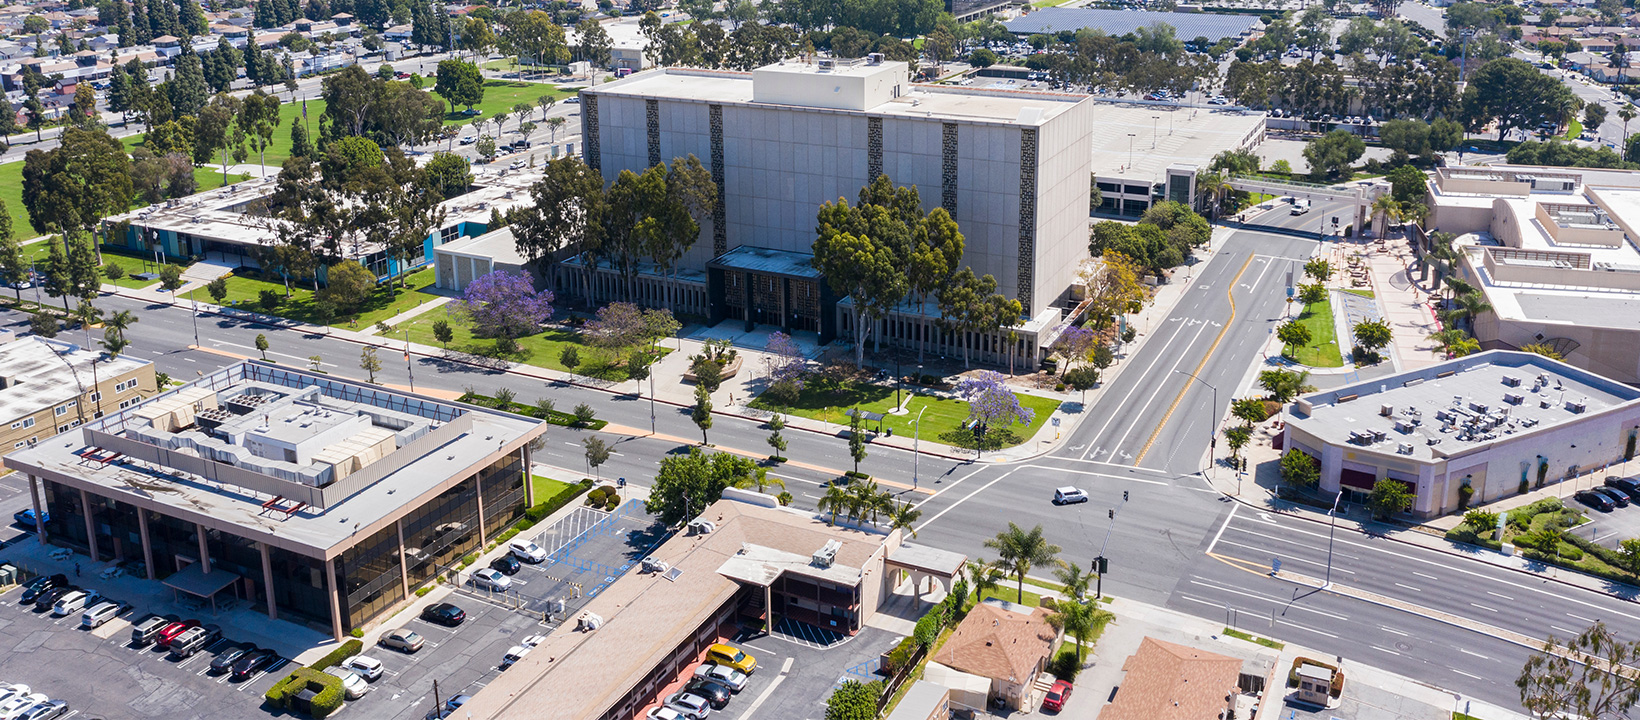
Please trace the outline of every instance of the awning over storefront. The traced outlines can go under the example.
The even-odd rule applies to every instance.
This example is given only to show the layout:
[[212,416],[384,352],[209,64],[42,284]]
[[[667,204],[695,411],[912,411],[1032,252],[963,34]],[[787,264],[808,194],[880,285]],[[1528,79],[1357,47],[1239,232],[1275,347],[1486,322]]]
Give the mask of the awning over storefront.
[[214,613],[216,609],[216,595],[229,587],[241,578],[237,574],[213,568],[209,573],[205,572],[201,563],[194,563],[166,578],[161,582],[178,592],[210,601]]

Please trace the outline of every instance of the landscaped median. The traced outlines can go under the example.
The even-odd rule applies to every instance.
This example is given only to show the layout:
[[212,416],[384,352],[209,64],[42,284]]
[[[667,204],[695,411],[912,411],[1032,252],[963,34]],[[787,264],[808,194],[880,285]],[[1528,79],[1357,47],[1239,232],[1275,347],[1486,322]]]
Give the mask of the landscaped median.
[[1640,585],[1640,575],[1634,571],[1640,564],[1640,557],[1632,557],[1626,552],[1609,548],[1567,531],[1588,521],[1581,511],[1565,507],[1560,499],[1551,497],[1507,511],[1508,517],[1501,541],[1494,538],[1498,514],[1483,510],[1473,510],[1465,514],[1465,520],[1445,534],[1447,540],[1500,550],[1504,541],[1513,545],[1522,556],[1534,561],[1582,572],[1606,579],[1632,585]]
[[1301,346],[1289,344],[1284,349],[1283,354],[1301,365],[1312,367],[1342,367],[1343,361],[1336,333],[1332,309],[1328,299],[1324,298],[1317,302],[1305,304],[1302,313],[1293,321],[1309,330],[1309,342]]
[[[360,652],[364,644],[358,639],[349,639],[310,666],[297,666],[284,678],[272,686],[264,695],[265,704],[270,708],[308,714],[316,718],[325,718],[340,709],[346,696],[341,678],[322,672],[327,668],[337,665]],[[312,696],[304,696],[305,691],[313,691]]]

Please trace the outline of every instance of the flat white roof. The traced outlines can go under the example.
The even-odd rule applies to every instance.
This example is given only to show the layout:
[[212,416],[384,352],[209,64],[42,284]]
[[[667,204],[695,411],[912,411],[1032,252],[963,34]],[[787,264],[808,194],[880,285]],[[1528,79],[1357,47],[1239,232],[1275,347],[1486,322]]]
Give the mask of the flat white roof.
[[1091,137],[1093,150],[1092,172],[1098,178],[1117,178],[1155,183],[1164,181],[1166,168],[1178,164],[1195,164],[1205,168],[1218,152],[1242,147],[1247,138],[1257,133],[1265,122],[1264,113],[1229,110],[1214,110],[1096,101]]
[[[92,389],[94,377],[115,378],[152,363],[124,355],[98,362],[102,352],[83,350],[76,344],[30,336],[15,339],[7,338],[0,346],[0,378],[4,378],[4,388],[0,390],[0,420],[9,421],[31,415],[45,408],[56,406],[81,396],[81,387]],[[42,428],[43,434],[49,434],[54,428]]]

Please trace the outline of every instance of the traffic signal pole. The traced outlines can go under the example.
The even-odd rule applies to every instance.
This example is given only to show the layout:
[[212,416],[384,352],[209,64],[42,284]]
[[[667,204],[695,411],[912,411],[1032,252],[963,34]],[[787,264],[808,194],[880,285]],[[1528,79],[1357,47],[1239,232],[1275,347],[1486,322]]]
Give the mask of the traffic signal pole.
[[[1107,528],[1107,533],[1103,541],[1098,555],[1094,560],[1092,568],[1096,576],[1096,600],[1102,599],[1102,577],[1108,570],[1108,559],[1105,554],[1109,539],[1113,531],[1115,515],[1118,508],[1108,508],[1109,524]],[[1122,503],[1118,507],[1124,507],[1129,498],[1129,491],[1124,490]]]

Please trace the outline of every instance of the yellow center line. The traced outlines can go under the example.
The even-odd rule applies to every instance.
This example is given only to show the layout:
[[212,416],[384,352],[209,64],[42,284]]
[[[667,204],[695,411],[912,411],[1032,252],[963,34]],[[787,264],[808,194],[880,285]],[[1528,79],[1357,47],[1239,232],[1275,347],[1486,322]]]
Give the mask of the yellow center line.
[[[1236,316],[1236,306],[1233,296],[1233,290],[1242,275],[1249,266],[1254,255],[1251,253],[1230,284],[1226,293],[1231,309],[1230,317],[1226,321],[1207,352],[1191,374],[1199,375],[1231,326]],[[1141,451],[1133,461],[1134,466],[1138,465],[1146,455],[1190,388],[1188,381],[1176,397],[1161,421],[1152,433]]]

